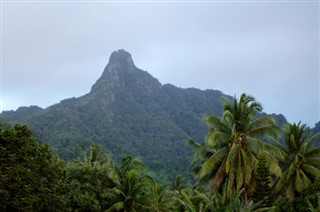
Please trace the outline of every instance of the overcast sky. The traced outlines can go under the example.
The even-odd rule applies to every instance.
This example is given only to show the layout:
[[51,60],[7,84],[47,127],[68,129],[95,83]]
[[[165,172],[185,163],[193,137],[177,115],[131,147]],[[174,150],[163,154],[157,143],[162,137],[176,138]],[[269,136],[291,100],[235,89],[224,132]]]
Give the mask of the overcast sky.
[[226,94],[239,96],[243,92],[254,96],[263,106],[265,112],[284,114],[290,122],[302,121],[313,127],[316,122],[320,120],[319,37],[319,1],[256,1],[170,2],[115,2],[43,1],[35,2],[2,0],[1,8],[1,111],[16,109],[20,106],[38,105],[45,108],[66,98],[81,96],[89,92],[91,87],[101,75],[113,50],[123,49],[130,52],[137,67],[147,71],[163,84],[169,83],[182,88],[191,87],[220,90]]

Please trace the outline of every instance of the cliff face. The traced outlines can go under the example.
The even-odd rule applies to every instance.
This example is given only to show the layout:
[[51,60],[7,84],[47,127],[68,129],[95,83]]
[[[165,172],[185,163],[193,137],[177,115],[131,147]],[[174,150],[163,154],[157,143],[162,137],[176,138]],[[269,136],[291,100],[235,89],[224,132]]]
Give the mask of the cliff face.
[[159,81],[146,72],[137,68],[134,64],[131,55],[127,52],[123,50],[119,50],[113,52],[110,57],[108,64],[104,70],[102,75],[92,87],[91,93],[105,91],[110,90],[115,91],[120,90],[124,90],[130,92],[133,87],[139,88],[152,95],[159,91],[161,89],[161,85]]

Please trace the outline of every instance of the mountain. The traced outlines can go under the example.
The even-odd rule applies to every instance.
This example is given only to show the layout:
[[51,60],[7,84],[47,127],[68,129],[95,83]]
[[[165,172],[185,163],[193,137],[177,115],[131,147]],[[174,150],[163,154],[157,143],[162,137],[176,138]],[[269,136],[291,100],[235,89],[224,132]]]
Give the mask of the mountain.
[[[320,121],[316,123],[315,126],[312,130],[312,134],[314,135],[318,133],[320,133]],[[320,146],[320,136],[316,139],[315,146]]]
[[[108,63],[101,76],[92,87],[90,92],[84,96],[64,100],[45,109],[36,106],[22,107],[15,111],[6,111],[1,114],[2,118],[10,122],[25,123],[31,128],[39,139],[49,143],[60,156],[65,159],[75,158],[79,152],[79,145],[88,146],[92,143],[99,144],[116,160],[127,154],[141,157],[144,161],[152,174],[159,179],[166,181],[171,176],[175,176],[179,174],[187,176],[191,173],[189,166],[193,153],[192,149],[185,142],[190,138],[198,142],[202,142],[208,129],[201,118],[207,113],[221,115],[222,107],[219,100],[225,95],[221,91],[211,90],[201,90],[193,88],[182,89],[169,84],[163,85],[148,73],[136,67],[130,54],[122,49],[112,53]],[[279,122],[287,122],[283,116],[277,116]]]

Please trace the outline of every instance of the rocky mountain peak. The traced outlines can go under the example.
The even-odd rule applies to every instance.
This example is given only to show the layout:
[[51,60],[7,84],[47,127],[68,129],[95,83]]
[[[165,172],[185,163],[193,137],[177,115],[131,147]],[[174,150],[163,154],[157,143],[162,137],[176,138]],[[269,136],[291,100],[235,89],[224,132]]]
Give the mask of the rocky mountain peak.
[[131,54],[122,49],[121,49],[117,51],[114,51],[111,55],[109,59],[109,62],[110,66],[117,67],[122,66],[133,67],[131,68],[135,67],[132,59]]
[[104,86],[109,83],[114,83],[119,80],[119,76],[122,75],[129,74],[127,73],[132,73],[136,68],[132,59],[132,58],[131,54],[126,51],[122,49],[113,52],[110,57],[107,65],[104,70],[102,75],[92,87],[91,91],[92,91]]
[[130,53],[122,49],[115,51],[111,54],[108,63],[104,70],[102,75],[92,87],[91,91],[103,90],[103,92],[113,90],[125,89],[127,91],[137,91],[138,88],[145,92],[148,91],[152,92],[159,89],[161,85],[158,80],[154,78],[148,73],[140,69],[135,66]]

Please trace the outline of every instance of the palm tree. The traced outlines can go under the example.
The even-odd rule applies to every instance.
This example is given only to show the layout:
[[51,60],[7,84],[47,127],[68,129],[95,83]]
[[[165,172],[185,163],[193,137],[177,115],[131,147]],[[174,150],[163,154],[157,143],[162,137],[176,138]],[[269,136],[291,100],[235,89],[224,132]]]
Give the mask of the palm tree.
[[175,201],[175,211],[195,211],[195,208],[191,200],[192,194],[193,192],[191,184],[184,178],[182,176],[178,175],[172,182],[170,186],[169,187],[169,191],[171,191],[172,195],[172,197]]
[[173,211],[174,209],[174,205],[175,201],[172,197],[172,193],[161,185],[157,183],[155,183],[154,186],[151,187],[151,194],[154,195],[154,200],[155,200],[152,206],[152,211],[157,212]]
[[113,166],[115,165],[113,161],[109,155],[101,150],[101,148],[99,145],[91,144],[88,152],[86,151],[84,146],[81,146],[83,158],[82,159],[79,155],[76,161],[79,163],[86,163],[89,165],[93,166],[99,164],[103,164],[107,163],[108,165]]
[[228,98],[222,98],[222,103],[224,107],[222,117],[220,117],[210,114],[205,116],[205,120],[209,128],[204,145],[198,145],[198,149],[202,154],[202,163],[197,171],[197,177],[201,179],[205,178],[210,180],[213,190],[221,190],[223,184],[228,179],[227,191],[230,198],[234,191],[240,192],[243,188],[243,195],[246,201],[247,195],[252,194],[254,187],[254,173],[257,163],[257,158],[260,152],[265,149],[273,150],[268,152],[266,156],[270,170],[273,174],[280,175],[281,170],[275,157],[276,152],[280,158],[280,152],[273,146],[261,141],[261,138],[265,138],[270,137],[277,138],[279,134],[274,118],[267,116],[261,116],[257,117],[258,113],[262,111],[262,107],[253,97],[242,94],[239,101],[235,97],[232,106]]
[[316,177],[320,177],[320,147],[313,147],[314,142],[320,134],[311,135],[311,130],[306,127],[306,125],[300,122],[297,124],[288,124],[284,126],[284,143],[276,143],[279,148],[284,152],[285,156],[285,162],[283,166],[284,171],[282,176],[279,180],[276,186],[276,192],[283,191],[286,198],[291,199],[295,197],[297,193],[301,193],[305,189],[314,181]]
[[118,174],[120,179],[115,189],[111,190],[114,195],[113,204],[107,211],[150,211],[155,200],[155,197],[150,191],[154,183],[152,178],[146,175],[142,175],[142,171],[144,170],[144,165],[139,159],[128,156],[124,158],[123,157],[121,166],[118,170]]
[[169,185],[169,189],[178,195],[182,193],[184,191],[190,191],[192,189],[191,185],[185,178],[180,175],[178,175],[172,182],[170,186]]
[[101,150],[99,146],[95,145],[91,145],[88,152],[83,149],[82,157],[79,156],[76,160],[67,162],[65,169],[65,181],[68,186],[69,191],[66,195],[66,199],[70,202],[68,204],[75,210],[90,211],[103,210],[112,206],[113,192],[119,181],[119,177],[115,165],[110,156]]

